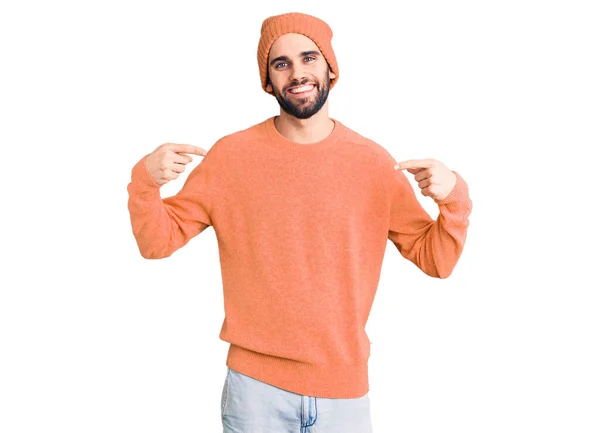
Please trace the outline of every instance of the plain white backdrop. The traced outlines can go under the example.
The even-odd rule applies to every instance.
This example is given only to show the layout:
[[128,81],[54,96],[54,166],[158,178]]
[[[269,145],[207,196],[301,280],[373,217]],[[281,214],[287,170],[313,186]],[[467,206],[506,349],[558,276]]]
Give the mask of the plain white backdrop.
[[[367,332],[372,342],[369,374],[374,432],[433,433],[600,432],[600,409],[598,164],[593,155],[600,144],[600,16],[592,1],[317,2],[313,1],[169,2],[3,2],[0,8],[0,128],[2,188],[0,286],[0,430],[4,433],[38,432],[87,433],[221,432],[220,403],[228,344],[218,338],[225,314],[216,236],[211,226],[166,260],[142,259],[132,234],[127,204],[131,168],[143,156],[165,142],[189,143],[209,149],[219,138],[280,113],[276,100],[261,89],[256,54],[262,20],[271,15],[294,11],[316,15],[330,23],[341,79],[330,93],[330,116],[385,147],[398,160],[434,157],[460,173],[468,183],[474,207],[464,252],[450,279],[440,280],[426,276],[389,243]],[[184,175],[160,189],[163,198],[175,194],[201,157],[196,156]],[[423,207],[436,219],[438,206],[420,192],[408,174]]]

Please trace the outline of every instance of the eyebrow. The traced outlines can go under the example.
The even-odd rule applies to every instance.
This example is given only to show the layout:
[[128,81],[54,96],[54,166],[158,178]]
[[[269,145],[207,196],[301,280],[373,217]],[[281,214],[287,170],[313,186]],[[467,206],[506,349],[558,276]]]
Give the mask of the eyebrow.
[[[300,57],[302,57],[310,55],[314,55],[318,56],[321,54],[317,51],[312,50],[310,51],[304,51],[300,53]],[[285,56],[280,56],[276,58],[275,58],[270,62],[270,66],[273,66],[277,61],[286,60],[284,61],[288,61],[290,60],[287,56],[283,55]]]

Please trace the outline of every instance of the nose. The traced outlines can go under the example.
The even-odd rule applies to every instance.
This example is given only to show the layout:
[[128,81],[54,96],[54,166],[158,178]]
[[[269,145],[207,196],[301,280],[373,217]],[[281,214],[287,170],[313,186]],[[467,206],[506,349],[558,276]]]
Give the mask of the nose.
[[297,82],[301,84],[308,80],[307,79],[307,75],[302,66],[293,66],[291,70],[290,77],[290,81],[293,82]]

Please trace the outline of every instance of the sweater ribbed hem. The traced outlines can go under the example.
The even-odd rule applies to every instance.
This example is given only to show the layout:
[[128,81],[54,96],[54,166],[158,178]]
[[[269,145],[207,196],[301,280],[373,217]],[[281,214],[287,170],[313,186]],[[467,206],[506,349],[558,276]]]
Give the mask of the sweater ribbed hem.
[[341,364],[329,365],[316,365],[268,355],[249,350],[231,343],[225,364],[230,368],[238,372],[287,391],[307,396],[326,398],[361,398],[369,392],[368,372],[368,363],[348,365]]

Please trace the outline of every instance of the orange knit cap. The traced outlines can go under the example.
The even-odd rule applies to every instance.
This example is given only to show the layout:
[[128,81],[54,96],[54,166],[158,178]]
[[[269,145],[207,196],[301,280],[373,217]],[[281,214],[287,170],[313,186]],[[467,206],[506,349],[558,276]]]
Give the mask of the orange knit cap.
[[313,40],[325,58],[335,76],[330,82],[330,89],[333,88],[339,77],[338,65],[336,59],[331,43],[333,35],[332,31],[328,24],[322,20],[316,17],[307,14],[295,12],[282,14],[269,17],[262,22],[261,33],[257,52],[257,56],[261,82],[262,87],[265,92],[273,94],[267,91],[268,56],[272,45],[277,38],[286,33],[298,33],[306,36]]

